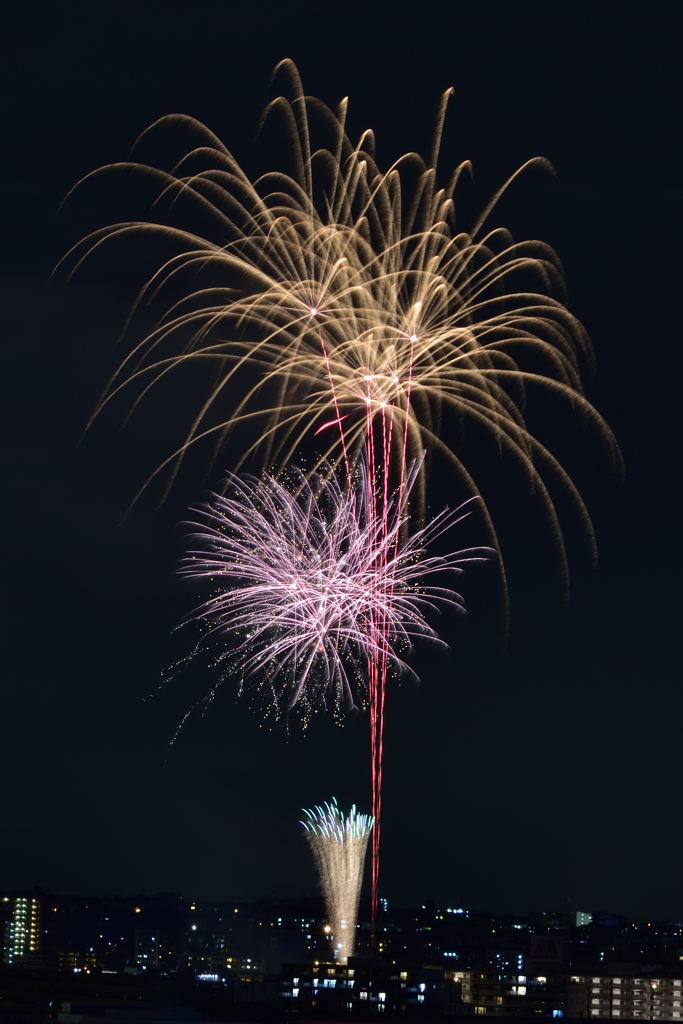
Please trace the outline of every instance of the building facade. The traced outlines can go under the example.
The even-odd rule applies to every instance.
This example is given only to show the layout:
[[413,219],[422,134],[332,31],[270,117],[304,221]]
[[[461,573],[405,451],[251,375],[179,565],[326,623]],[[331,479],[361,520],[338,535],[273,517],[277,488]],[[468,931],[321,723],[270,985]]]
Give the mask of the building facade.
[[541,1016],[548,1018],[638,1020],[683,1021],[683,978],[671,976],[654,977],[632,974],[618,976],[573,974],[560,970],[549,971],[544,975],[508,974],[491,971],[451,971],[448,976],[461,983],[462,1003],[471,1005],[474,1015],[514,1017]]
[[616,976],[576,976],[572,978],[573,986],[572,1015],[588,1018],[606,1019],[678,1021],[683,1020],[683,979],[678,977]]
[[19,966],[36,967],[42,965],[41,901],[34,897],[17,896],[10,899],[9,917],[6,923],[3,950],[3,963],[9,966]]

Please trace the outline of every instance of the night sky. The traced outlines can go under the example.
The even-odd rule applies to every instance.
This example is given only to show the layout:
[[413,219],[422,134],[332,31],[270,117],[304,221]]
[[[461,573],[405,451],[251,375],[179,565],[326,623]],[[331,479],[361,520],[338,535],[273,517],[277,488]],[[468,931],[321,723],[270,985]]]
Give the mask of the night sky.
[[[464,585],[471,617],[439,626],[454,648],[450,656],[419,655],[423,685],[391,689],[387,724],[381,894],[403,905],[427,900],[489,909],[607,908],[636,917],[683,918],[680,739],[683,705],[679,681],[680,541],[678,430],[680,352],[677,260],[680,232],[676,29],[663,3],[502,3],[332,4],[101,2],[15,5],[4,62],[2,303],[5,513],[6,652],[3,657],[3,839],[0,849],[0,886],[103,893],[175,890],[197,898],[291,897],[315,888],[313,867],[296,823],[300,807],[336,795],[344,802],[369,803],[367,724],[362,716],[342,728],[320,719],[305,738],[270,730],[226,687],[206,716],[192,718],[173,747],[169,743],[179,719],[207,682],[189,676],[156,693],[161,671],[179,652],[171,632],[193,597],[174,577],[183,511],[217,480],[196,460],[162,509],[151,493],[121,525],[123,511],[178,424],[175,402],[149,404],[121,433],[117,416],[105,417],[79,445],[79,435],[118,357],[114,345],[135,286],[136,254],[87,268],[71,283],[49,274],[61,255],[91,224],[103,224],[140,200],[120,183],[57,208],[78,177],[106,161],[124,159],[137,134],[164,112],[186,112],[205,122],[247,163],[256,161],[253,136],[275,61],[288,55],[298,62],[307,90],[331,103],[350,95],[352,132],[376,128],[382,164],[408,149],[427,151],[438,97],[454,85],[442,166],[471,157],[476,174],[464,201],[473,212],[525,158],[542,153],[556,166],[557,179],[534,173],[506,198],[500,217],[518,237],[539,236],[556,247],[565,265],[571,308],[590,330],[598,364],[587,393],[617,434],[627,467],[621,482],[594,434],[546,402],[530,415],[577,478],[595,521],[601,557],[594,571],[571,509],[565,509],[574,591],[566,605],[538,511],[517,477],[475,438],[465,453],[486,484],[511,569],[512,622],[508,641],[503,638],[494,570],[478,569]],[[462,499],[442,474],[431,490],[433,509]]]

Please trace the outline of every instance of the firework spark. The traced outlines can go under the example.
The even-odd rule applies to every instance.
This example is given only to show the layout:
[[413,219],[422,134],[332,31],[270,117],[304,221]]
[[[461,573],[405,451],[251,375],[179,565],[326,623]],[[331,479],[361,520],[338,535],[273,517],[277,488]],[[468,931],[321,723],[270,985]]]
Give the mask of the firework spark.
[[366,850],[369,836],[373,827],[373,817],[359,813],[354,804],[347,814],[343,814],[334,797],[331,802],[303,811],[305,818],[301,823],[305,831],[305,836],[314,856],[324,896],[329,925],[336,959],[345,964],[354,951],[356,925]]
[[465,565],[486,560],[493,552],[487,548],[471,548],[442,555],[426,555],[426,546],[467,516],[471,503],[438,514],[427,526],[407,537],[401,536],[407,515],[406,506],[418,468],[415,464],[407,475],[406,486],[394,496],[381,520],[371,514],[368,473],[359,468],[354,488],[349,489],[330,471],[312,477],[291,471],[285,483],[271,477],[229,477],[225,495],[214,494],[206,505],[195,509],[196,521],[187,524],[189,548],[181,562],[179,575],[211,587],[214,593],[190,615],[204,627],[201,646],[216,646],[225,665],[221,678],[239,671],[245,682],[252,682],[269,711],[282,715],[297,706],[305,723],[316,708],[333,707],[337,712],[366,704],[368,696],[368,664],[380,661],[394,676],[414,675],[405,658],[417,640],[424,639],[445,647],[427,619],[441,608],[464,612],[463,596],[448,587],[431,582],[436,575],[461,574]]
[[[125,390],[134,407],[171,376],[202,366],[210,373],[184,440],[159,469],[169,469],[169,486],[187,449],[208,436],[219,453],[229,431],[244,422],[252,433],[244,458],[259,450],[269,466],[287,466],[300,445],[317,434],[326,448],[323,459],[349,458],[365,446],[370,422],[386,433],[389,458],[398,476],[407,452],[426,449],[446,455],[471,494],[478,491],[461,452],[450,447],[448,427],[468,420],[522,467],[549,515],[564,576],[567,563],[552,491],[559,484],[573,497],[592,543],[591,522],[576,487],[556,458],[525,426],[526,396],[544,388],[594,424],[619,458],[609,429],[582,393],[581,373],[591,359],[590,344],[581,325],[562,304],[562,272],[556,253],[541,241],[514,241],[507,229],[490,225],[498,198],[524,169],[545,161],[529,160],[498,191],[468,232],[456,224],[455,189],[470,163],[456,166],[445,185],[437,185],[437,163],[449,92],[442,98],[430,159],[408,152],[383,171],[375,160],[373,132],[365,131],[356,142],[346,132],[346,100],[335,111],[304,94],[296,67],[286,60],[275,70],[288,76],[290,98],[279,96],[268,107],[263,121],[282,116],[295,166],[251,180],[232,154],[207,127],[179,114],[156,121],[138,141],[170,128],[187,130],[193,141],[170,172],[132,160],[92,172],[138,174],[157,192],[156,211],[171,211],[171,223],[130,221],[106,226],[85,237],[65,258],[72,270],[107,244],[127,238],[156,237],[175,250],[143,287],[132,316],[151,305],[158,312],[157,326],[138,340],[115,374],[97,411]],[[182,222],[201,226],[198,231],[172,225],[182,214]],[[321,139],[314,145],[312,123]]]

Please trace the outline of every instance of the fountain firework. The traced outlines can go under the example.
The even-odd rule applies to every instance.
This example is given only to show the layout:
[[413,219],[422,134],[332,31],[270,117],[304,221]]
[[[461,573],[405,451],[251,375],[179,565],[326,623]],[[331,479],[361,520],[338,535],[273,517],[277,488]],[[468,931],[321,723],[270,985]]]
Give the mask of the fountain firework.
[[334,797],[331,802],[303,811],[305,818],[301,823],[305,831],[305,836],[314,856],[320,879],[336,958],[339,962],[345,964],[354,951],[357,915],[368,839],[373,827],[373,817],[359,814],[354,804],[347,814],[343,814]]

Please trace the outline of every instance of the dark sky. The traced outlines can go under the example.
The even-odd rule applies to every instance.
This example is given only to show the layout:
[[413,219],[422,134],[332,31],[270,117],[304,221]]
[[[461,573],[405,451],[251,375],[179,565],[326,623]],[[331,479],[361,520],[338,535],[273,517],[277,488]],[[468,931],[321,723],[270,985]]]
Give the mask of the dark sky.
[[[313,889],[313,870],[296,825],[299,807],[331,796],[368,805],[366,721],[359,718],[342,730],[320,720],[304,740],[269,731],[226,689],[206,717],[192,719],[173,748],[167,744],[194,691],[186,680],[145,702],[178,646],[169,636],[190,598],[172,576],[179,548],[176,524],[213,478],[190,472],[164,509],[145,499],[121,527],[121,514],[161,445],[175,410],[150,408],[120,434],[112,417],[78,445],[79,434],[117,358],[114,345],[131,294],[128,267],[86,270],[72,284],[48,276],[57,259],[91,222],[103,223],[128,200],[114,189],[57,211],[64,194],[82,174],[106,161],[124,158],[135,136],[156,117],[175,110],[193,114],[213,128],[241,158],[254,160],[251,140],[276,59],[295,57],[308,90],[331,103],[350,94],[352,130],[376,127],[383,161],[409,149],[427,150],[437,97],[449,84],[456,87],[444,151],[445,163],[471,157],[476,167],[468,202],[478,203],[525,158],[543,153],[557,168],[557,181],[534,175],[505,201],[504,217],[518,235],[542,236],[557,248],[565,264],[571,305],[593,336],[598,370],[587,391],[618,435],[628,471],[623,484],[612,474],[595,438],[546,406],[537,413],[548,436],[575,472],[595,520],[601,560],[593,572],[570,513],[567,521],[574,577],[573,601],[562,604],[554,561],[532,503],[503,466],[481,465],[508,551],[513,621],[507,648],[502,644],[493,573],[472,578],[470,620],[443,628],[455,647],[449,658],[423,658],[423,686],[392,689],[388,709],[382,893],[400,903],[435,900],[481,908],[607,907],[633,916],[682,918],[680,744],[683,703],[679,684],[680,552],[676,415],[680,377],[676,260],[680,233],[676,27],[663,4],[490,2],[353,5],[102,1],[98,3],[17,4],[9,18],[9,48],[3,63],[3,310],[6,514],[7,652],[3,658],[4,777],[0,885],[102,893],[171,889],[202,898],[286,896]],[[434,489],[434,504],[458,499],[443,480]]]

